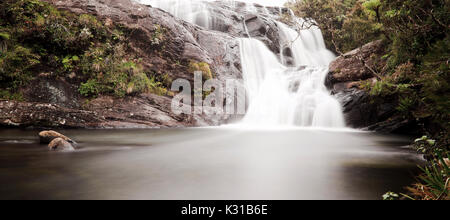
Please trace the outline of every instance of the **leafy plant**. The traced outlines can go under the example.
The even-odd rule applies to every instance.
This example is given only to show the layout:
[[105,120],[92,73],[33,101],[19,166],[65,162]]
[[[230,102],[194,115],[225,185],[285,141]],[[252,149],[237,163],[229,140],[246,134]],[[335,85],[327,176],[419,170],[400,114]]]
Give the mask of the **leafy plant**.
[[79,90],[80,94],[87,97],[92,96],[96,96],[98,95],[100,91],[100,87],[98,82],[92,78],[85,83],[81,83]]
[[396,109],[399,111],[405,113],[403,114],[408,114],[410,110],[411,109],[413,108],[416,103],[416,102],[413,98],[409,97],[403,97],[401,98],[400,98],[398,106]]
[[7,88],[12,90],[16,89],[25,84],[32,78],[32,69],[36,67],[36,65],[40,64],[40,56],[35,54],[28,48],[20,46],[15,46],[12,50],[7,52],[3,57],[0,57],[0,78],[1,82],[0,85],[6,86]]
[[448,160],[449,156],[447,153],[447,158],[444,159],[440,154],[439,157],[428,166],[419,168],[423,171],[423,174],[418,177],[418,183],[411,187],[407,187],[408,190],[411,196],[405,194],[405,197],[410,199],[433,200],[450,200],[450,167],[449,169],[450,161]]
[[400,198],[398,194],[393,192],[388,192],[386,193],[382,196],[383,200],[398,200]]

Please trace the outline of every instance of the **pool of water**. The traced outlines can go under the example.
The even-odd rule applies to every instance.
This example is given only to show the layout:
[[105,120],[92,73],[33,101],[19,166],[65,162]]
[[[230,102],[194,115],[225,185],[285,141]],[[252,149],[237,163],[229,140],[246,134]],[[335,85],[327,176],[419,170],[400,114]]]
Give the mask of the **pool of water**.
[[402,191],[404,187],[412,183],[420,160],[418,155],[406,147],[412,141],[406,137],[351,131],[335,131],[300,129],[240,129],[228,127],[216,128],[165,129],[159,130],[66,130],[61,132],[79,143],[78,150],[71,152],[50,152],[45,145],[40,145],[37,136],[38,131],[0,129],[0,199],[173,199],[186,200],[190,199],[261,200],[296,199],[381,199],[382,194],[388,191]]

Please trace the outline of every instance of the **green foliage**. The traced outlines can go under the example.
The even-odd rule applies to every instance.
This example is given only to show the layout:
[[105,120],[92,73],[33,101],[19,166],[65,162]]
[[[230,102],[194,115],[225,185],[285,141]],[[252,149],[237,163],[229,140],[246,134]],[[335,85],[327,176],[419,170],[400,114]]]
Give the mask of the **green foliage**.
[[[450,121],[450,90],[449,79],[450,41],[449,37],[450,21],[448,0],[425,1],[407,0],[298,0],[290,6],[298,15],[314,19],[322,29],[327,42],[327,46],[338,52],[345,52],[361,46],[370,41],[384,39],[387,53],[380,58],[387,61],[387,66],[377,67],[383,79],[375,84],[367,83],[362,86],[370,92],[374,99],[381,102],[388,97],[392,100],[398,100],[397,115],[416,122],[425,123],[425,127],[433,127],[431,133],[435,134],[442,130],[448,132],[450,128],[448,121]],[[381,63],[379,58],[375,63]]]
[[394,93],[395,85],[391,83],[382,81],[379,81],[375,83],[375,84],[371,89],[370,94],[373,96],[386,96],[391,95]]
[[363,5],[365,9],[369,11],[373,16],[376,16],[382,4],[381,4],[380,0],[366,0],[368,1],[364,1],[362,5]]
[[298,15],[298,16],[313,19],[316,23],[323,31],[327,47],[339,53],[344,53],[354,49],[378,38],[381,36],[384,30],[382,25],[377,22],[377,13],[373,11],[377,8],[377,1],[368,1],[370,2],[355,0],[298,0],[288,6]]
[[7,52],[0,57],[0,84],[1,88],[8,90],[14,91],[21,86],[25,85],[32,77],[33,70],[40,62],[40,56],[32,53],[31,49],[20,46],[15,46],[13,49]]
[[13,100],[18,101],[22,101],[24,100],[23,96],[20,92],[14,93],[12,93],[7,90],[0,90],[0,99]]
[[449,166],[450,162],[448,159],[450,155],[446,153],[446,159],[441,154],[435,160],[431,161],[429,165],[424,167],[420,167],[423,173],[418,178],[419,183],[407,188],[410,195],[405,195],[405,197],[410,199],[431,200],[450,200],[450,170]]
[[416,102],[417,101],[410,97],[404,97],[400,98],[398,106],[396,109],[401,112],[405,114],[408,114],[411,109],[415,106]]
[[10,39],[11,37],[9,33],[1,32],[0,33],[0,40],[1,40],[5,41]]
[[197,71],[201,71],[202,72],[203,80],[208,80],[213,78],[213,74],[210,68],[209,64],[208,64],[204,62],[199,62],[191,61],[189,64],[189,70],[192,74],[193,73]]
[[396,65],[411,61],[414,63],[419,63],[422,57],[430,51],[432,44],[446,37],[449,28],[450,18],[448,14],[450,7],[447,0],[426,1],[400,0],[382,1],[381,10],[381,21],[383,25],[393,42],[391,48],[393,61],[390,61]]
[[94,96],[98,95],[100,90],[100,86],[96,80],[92,79],[90,79],[85,83],[81,83],[79,90],[80,94],[87,97]]
[[436,149],[436,140],[431,139],[427,136],[422,136],[422,137],[415,140],[414,143],[414,147],[419,153],[424,154],[430,154],[436,157],[439,152],[440,154],[439,149]]
[[[0,5],[0,88],[4,91],[1,97],[12,97],[12,94],[18,94],[19,89],[25,85],[41,71],[53,72],[55,76],[76,76],[76,81],[80,82],[79,91],[83,96],[94,97],[103,94],[114,95],[120,97],[130,94],[134,94],[142,92],[153,92],[159,94],[167,93],[164,80],[163,76],[153,77],[148,77],[141,66],[140,61],[126,52],[129,48],[127,40],[131,31],[124,27],[101,21],[95,16],[84,14],[78,15],[65,11],[59,11],[49,4],[36,0],[4,0]],[[156,25],[151,41],[156,46],[160,46],[164,39],[165,29]]]
[[392,192],[388,192],[386,193],[382,196],[383,198],[383,200],[397,200],[399,199],[399,195],[396,193]]
[[78,56],[74,55],[76,56],[67,56],[62,60],[62,64],[65,70],[67,71],[71,71],[74,67],[75,64],[80,60]]

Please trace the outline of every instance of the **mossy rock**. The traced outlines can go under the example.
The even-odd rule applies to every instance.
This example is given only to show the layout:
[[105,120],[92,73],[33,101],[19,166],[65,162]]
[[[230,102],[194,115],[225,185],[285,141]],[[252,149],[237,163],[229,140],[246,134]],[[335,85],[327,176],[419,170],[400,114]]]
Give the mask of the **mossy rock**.
[[203,73],[202,75],[204,80],[208,80],[213,78],[213,76],[212,72],[208,63],[203,62],[199,62],[191,61],[189,64],[189,70],[192,74],[197,71],[201,71]]

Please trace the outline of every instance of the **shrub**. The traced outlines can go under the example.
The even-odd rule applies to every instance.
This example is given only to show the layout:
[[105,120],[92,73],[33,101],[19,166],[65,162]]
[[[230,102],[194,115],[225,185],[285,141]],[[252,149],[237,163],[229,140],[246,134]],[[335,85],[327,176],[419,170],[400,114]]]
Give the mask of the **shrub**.
[[424,167],[420,167],[423,173],[423,174],[418,177],[418,183],[413,185],[412,187],[407,187],[408,192],[409,190],[409,195],[404,195],[404,197],[409,199],[432,200],[450,200],[450,170],[449,166],[450,162],[448,160],[449,156],[447,153],[446,158],[439,155],[437,159],[431,162],[430,165]]
[[28,48],[20,46],[16,46],[10,51],[6,52],[0,59],[0,75],[1,87],[13,91],[21,86],[26,84],[32,77],[33,69],[36,65],[40,64],[40,56],[35,54]]
[[213,75],[211,70],[209,64],[208,64],[204,62],[199,62],[191,61],[189,64],[189,70],[192,74],[193,73],[197,71],[201,71],[202,72],[203,80],[208,80],[213,78]]
[[0,40],[5,41],[10,40],[11,37],[9,33],[1,32],[0,33]]
[[[128,93],[133,94],[141,92],[154,92],[158,94],[162,94],[167,92],[162,83],[168,83],[169,79],[162,76],[154,77],[148,77],[136,58],[126,52],[129,48],[127,40],[132,31],[123,26],[116,26],[109,21],[108,24],[91,15],[84,14],[78,15],[65,11],[59,11],[50,4],[36,0],[4,0],[0,5],[0,80],[1,78],[0,89],[4,90],[2,97],[11,97],[11,94],[18,94],[19,89],[37,75],[36,71],[46,71],[55,73],[54,76],[66,76],[70,74],[79,76],[71,82],[80,82],[79,93],[86,97],[104,94],[122,97]],[[164,40],[165,28],[156,25],[152,37],[152,44],[158,45]]]
[[92,78],[85,83],[81,83],[79,90],[80,94],[87,97],[93,96],[97,96],[98,95],[100,91],[100,87],[98,82]]

